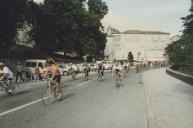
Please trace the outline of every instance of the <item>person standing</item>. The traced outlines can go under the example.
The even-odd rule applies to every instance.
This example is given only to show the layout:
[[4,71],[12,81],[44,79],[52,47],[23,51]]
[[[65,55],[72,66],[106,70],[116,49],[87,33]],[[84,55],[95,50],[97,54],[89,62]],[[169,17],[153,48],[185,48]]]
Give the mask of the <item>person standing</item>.
[[24,83],[24,79],[22,77],[23,67],[19,61],[16,67],[16,83],[18,81],[18,77],[20,77],[20,78]]
[[40,77],[40,71],[38,67],[36,67],[35,70],[34,79],[35,81],[39,81]]

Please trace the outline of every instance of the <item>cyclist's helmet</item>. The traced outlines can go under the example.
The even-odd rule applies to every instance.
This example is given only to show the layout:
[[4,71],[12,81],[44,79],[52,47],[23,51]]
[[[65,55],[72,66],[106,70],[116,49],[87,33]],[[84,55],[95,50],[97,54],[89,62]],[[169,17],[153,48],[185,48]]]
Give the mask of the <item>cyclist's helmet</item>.
[[0,62],[0,66],[4,66],[4,63],[2,62]]
[[48,59],[47,57],[46,63],[49,64],[54,64],[54,62],[53,58],[49,57]]

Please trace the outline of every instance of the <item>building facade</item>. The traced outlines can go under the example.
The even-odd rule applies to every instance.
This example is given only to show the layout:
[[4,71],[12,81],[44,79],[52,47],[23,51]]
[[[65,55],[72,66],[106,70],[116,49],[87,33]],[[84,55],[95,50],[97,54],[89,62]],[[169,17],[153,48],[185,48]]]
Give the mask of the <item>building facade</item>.
[[170,35],[171,34],[157,31],[147,31],[133,30],[129,30],[124,32],[120,32],[117,30],[110,27],[108,27],[107,30],[107,42],[105,50],[105,54],[106,58],[110,61],[117,60],[127,60],[129,51],[130,52],[132,52],[135,61],[164,61],[166,60],[165,53],[165,49],[170,42]]

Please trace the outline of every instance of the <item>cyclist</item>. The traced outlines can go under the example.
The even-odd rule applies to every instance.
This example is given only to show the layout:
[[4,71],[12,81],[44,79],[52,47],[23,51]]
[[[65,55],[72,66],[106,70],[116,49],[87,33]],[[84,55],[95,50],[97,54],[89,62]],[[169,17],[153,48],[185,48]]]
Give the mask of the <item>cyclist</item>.
[[83,68],[83,73],[86,79],[87,77],[87,80],[89,76],[89,72],[90,68],[87,63],[84,63],[83,67],[82,70]]
[[122,69],[121,64],[120,66],[118,62],[117,61],[113,67],[112,72],[112,76],[115,76],[115,78],[121,80],[122,75],[121,74]]
[[11,93],[12,93],[12,90],[11,86],[13,77],[13,73],[12,72],[9,68],[4,65],[4,63],[0,62],[0,71],[1,69],[3,74],[2,77],[1,76],[0,80],[5,82],[5,83],[8,88],[8,92]]
[[101,60],[98,64],[98,69],[97,67],[98,71],[98,75],[100,72],[102,76],[102,81],[104,78],[104,67],[102,62]]
[[49,86],[51,86],[51,83],[50,83],[53,79],[56,83],[56,91],[58,98],[61,98],[61,95],[62,89],[60,81],[61,81],[61,74],[58,66],[55,64],[53,59],[51,58],[49,58],[46,60],[47,66],[45,70],[44,78],[48,77],[52,77],[51,78],[49,81]]
[[122,69],[123,68],[124,73],[124,77],[126,77],[126,74],[128,71],[129,66],[128,65],[126,61],[123,63]]
[[71,63],[70,62],[69,68],[69,72],[73,79],[77,79],[75,77],[77,69],[77,66],[76,66]]

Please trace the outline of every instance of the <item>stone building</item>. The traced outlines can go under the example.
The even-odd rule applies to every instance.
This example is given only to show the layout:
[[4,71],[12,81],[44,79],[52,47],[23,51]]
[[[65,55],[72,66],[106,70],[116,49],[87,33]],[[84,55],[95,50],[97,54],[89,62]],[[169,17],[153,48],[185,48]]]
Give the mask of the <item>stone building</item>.
[[166,60],[165,53],[165,48],[170,42],[170,34],[168,33],[157,31],[148,31],[134,30],[130,30],[123,32],[121,32],[113,28],[109,27],[108,27],[106,31],[107,33],[107,42],[105,50],[105,55],[107,60],[112,61],[115,59],[118,60],[127,60],[128,54],[130,52],[132,52],[134,57],[134,60],[137,61],[164,61]]

